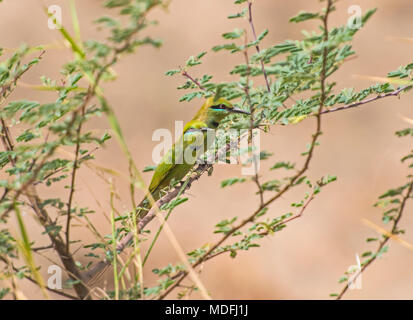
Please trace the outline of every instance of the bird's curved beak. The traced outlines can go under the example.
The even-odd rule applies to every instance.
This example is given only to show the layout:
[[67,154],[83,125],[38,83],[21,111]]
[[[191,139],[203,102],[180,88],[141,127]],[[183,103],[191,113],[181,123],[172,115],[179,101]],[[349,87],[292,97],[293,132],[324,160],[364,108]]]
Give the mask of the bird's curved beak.
[[250,113],[241,109],[235,108],[234,108],[230,110],[231,113],[235,113],[242,114],[251,115]]

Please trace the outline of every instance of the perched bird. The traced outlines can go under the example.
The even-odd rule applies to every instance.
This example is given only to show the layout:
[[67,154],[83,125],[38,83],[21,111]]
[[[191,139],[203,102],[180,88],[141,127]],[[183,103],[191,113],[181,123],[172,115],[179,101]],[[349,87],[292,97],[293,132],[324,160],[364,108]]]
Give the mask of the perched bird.
[[[161,191],[170,185],[172,180],[179,181],[184,178],[194,165],[198,157],[204,153],[208,147],[207,140],[209,133],[218,127],[221,121],[230,114],[235,113],[250,115],[248,112],[234,108],[232,104],[224,99],[220,99],[209,98],[205,102],[194,118],[185,125],[182,136],[163,157],[160,163],[156,168],[148,189],[155,202],[162,197]],[[110,264],[106,261],[98,263],[92,270],[88,272],[92,275],[88,282],[92,281],[97,274],[102,274]],[[149,200],[145,197],[139,205],[137,214],[140,219],[145,216],[151,207]],[[124,238],[130,241],[133,239],[133,233],[131,232]]]
[[[148,188],[155,202],[160,199],[162,190],[170,185],[172,181],[180,181],[191,169],[195,165],[196,157],[201,155],[206,152],[208,147],[207,140],[208,133],[217,128],[222,120],[230,114],[236,113],[249,115],[249,113],[240,109],[235,108],[230,102],[222,98],[216,100],[212,97],[207,99],[194,118],[185,125],[182,136],[163,157],[161,161],[155,170],[150,184]],[[139,205],[140,209],[138,215],[142,219],[150,208],[149,200],[145,198]]]
[[182,136],[163,157],[156,168],[150,184],[148,188],[155,200],[159,200],[159,192],[166,187],[169,186],[172,180],[179,181],[186,175],[195,163],[197,154],[201,155],[205,150],[207,134],[209,129],[205,122],[196,120],[192,120],[185,125]]

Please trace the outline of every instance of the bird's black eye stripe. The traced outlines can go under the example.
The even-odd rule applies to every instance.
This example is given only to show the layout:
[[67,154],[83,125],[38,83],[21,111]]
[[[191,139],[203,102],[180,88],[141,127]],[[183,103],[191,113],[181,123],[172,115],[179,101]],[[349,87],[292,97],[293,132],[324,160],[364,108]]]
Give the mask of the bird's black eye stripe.
[[228,109],[228,107],[224,104],[221,104],[217,105],[211,106],[211,108],[216,109]]

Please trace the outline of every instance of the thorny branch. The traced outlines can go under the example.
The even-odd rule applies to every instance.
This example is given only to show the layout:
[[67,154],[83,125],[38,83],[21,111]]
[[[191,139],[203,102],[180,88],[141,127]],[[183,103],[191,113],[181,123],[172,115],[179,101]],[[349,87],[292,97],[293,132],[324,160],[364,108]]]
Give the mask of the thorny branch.
[[[168,203],[176,197],[179,193],[183,194],[191,187],[192,183],[200,178],[212,165],[208,164],[200,165],[195,169],[193,174],[189,177],[187,183],[182,187],[178,186],[171,190],[165,195],[155,203],[145,216],[145,217],[139,220],[137,226],[137,231],[139,232],[143,230],[149,222],[151,222],[157,213],[157,209]],[[89,281],[94,278],[98,274],[102,273],[111,262],[106,259],[101,261],[83,275],[83,279],[86,281]],[[121,253],[132,240],[134,236],[134,232],[129,232],[122,240],[118,242],[116,250],[117,250],[118,254]]]
[[[254,115],[255,110],[254,106],[251,102],[250,90],[249,86],[250,86],[249,80],[251,71],[249,57],[248,52],[247,41],[248,43],[247,35],[245,35],[245,48],[243,52],[245,61],[247,67],[246,76],[246,82],[244,87],[244,91],[246,96],[246,99],[250,108],[250,117],[249,138],[252,144],[253,142],[253,130],[255,126]],[[259,161],[254,154],[253,157],[253,162],[255,174],[252,179],[255,183],[257,187],[260,200],[260,205],[264,204],[264,191],[259,181],[258,169],[258,165],[257,161]],[[250,18],[252,22],[252,17],[250,12]],[[251,13],[251,8],[249,8],[249,9]]]
[[362,105],[366,104],[388,97],[399,96],[403,91],[412,87],[411,85],[407,85],[399,88],[391,92],[384,94],[377,95],[376,97],[368,98],[361,101],[346,105],[335,108],[327,109],[322,111],[321,114],[331,113],[333,112],[351,109],[352,108],[358,107]]
[[181,74],[186,78],[192,82],[200,89],[203,91],[206,91],[206,89],[195,79],[190,75],[189,75],[187,71],[183,70],[182,70]]
[[[401,219],[404,212],[407,201],[412,197],[413,193],[413,180],[409,185],[408,189],[403,197],[396,217],[393,221],[393,224],[390,233],[392,235],[396,235],[398,232],[398,225]],[[367,261],[356,274],[352,278],[354,282],[378,257],[381,251],[391,238],[391,237],[387,235],[383,235],[384,239],[380,242],[376,251],[371,258],[367,260]],[[337,300],[343,299],[342,298],[349,288],[350,283],[347,283],[340,293],[339,293],[336,299]]]
[[[81,118],[78,127],[76,131],[76,141],[75,154],[75,158],[73,162],[73,167],[71,175],[71,181],[68,201],[67,204],[67,210],[66,231],[65,235],[66,239],[66,251],[69,255],[70,249],[70,225],[72,214],[72,203],[75,190],[76,175],[78,167],[78,162],[80,147],[80,139],[83,120],[87,103],[90,98],[86,98],[84,102],[81,109]],[[75,119],[76,114],[72,115]]]
[[[257,43],[255,47],[257,51],[258,55],[261,52],[259,46],[254,24],[253,20],[252,11],[252,3],[251,1],[247,1],[248,3],[248,11],[249,15],[248,19],[254,38],[254,39]],[[266,85],[268,92],[271,92],[271,89],[269,83],[267,74],[265,68],[264,63],[262,59],[261,60],[260,58],[262,71],[264,76]]]
[[[76,280],[82,280],[81,275],[69,250],[70,240],[70,228],[72,205],[77,167],[78,165],[80,145],[81,121],[76,132],[77,139],[75,157],[71,178],[71,183],[67,208],[66,234],[66,241],[58,234],[52,234],[48,232],[49,237],[62,262],[72,278]],[[48,159],[53,155],[56,148],[51,148],[47,154],[45,154],[40,162],[32,171],[32,177],[26,181],[20,189],[16,191],[10,203],[15,203],[21,194],[25,194],[29,199],[31,206],[44,227],[52,226],[54,223],[50,218],[48,213],[41,205],[42,202],[37,193],[35,187],[38,174]],[[84,115],[86,107],[89,102],[96,94],[100,80],[107,69],[117,61],[119,55],[129,48],[131,39],[141,28],[143,21],[141,21],[125,40],[125,44],[121,47],[114,50],[114,56],[110,62],[99,70],[94,78],[93,84],[89,86],[87,93],[81,106],[73,111],[71,120],[68,127],[71,128],[75,122],[80,108],[81,115]],[[74,284],[74,288],[80,299],[91,297],[88,288],[81,282]],[[2,137],[3,143],[8,151],[12,151],[14,145],[7,139],[8,135],[8,130],[3,120],[2,122]],[[11,91],[11,84],[2,88],[0,92],[2,97]],[[1,216],[0,219],[5,219],[13,207],[9,207]],[[14,83],[30,68],[27,68],[14,79]],[[66,134],[71,134],[69,129]],[[39,57],[43,56],[43,51]],[[6,191],[3,196],[7,195]],[[14,165],[14,161],[10,161]]]

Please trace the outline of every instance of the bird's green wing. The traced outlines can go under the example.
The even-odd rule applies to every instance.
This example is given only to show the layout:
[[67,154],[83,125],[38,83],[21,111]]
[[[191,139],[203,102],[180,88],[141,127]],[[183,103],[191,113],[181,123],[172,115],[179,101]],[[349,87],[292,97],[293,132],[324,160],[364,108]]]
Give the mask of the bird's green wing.
[[[156,168],[149,187],[149,191],[152,193],[162,184],[169,184],[173,178],[180,179],[186,174],[189,169],[194,163],[190,164],[185,162],[185,153],[188,147],[191,147],[197,140],[197,136],[200,135],[204,136],[205,132],[200,130],[207,127],[203,122],[196,121],[192,121],[185,126],[184,133],[180,138],[164,156],[159,164]],[[174,176],[174,172],[176,172],[176,176]]]
[[176,165],[174,160],[175,156],[174,157],[175,151],[175,144],[164,156],[159,164],[156,168],[150,184],[149,187],[149,192],[153,193],[160,184],[165,178],[168,174],[170,172],[171,172]]

